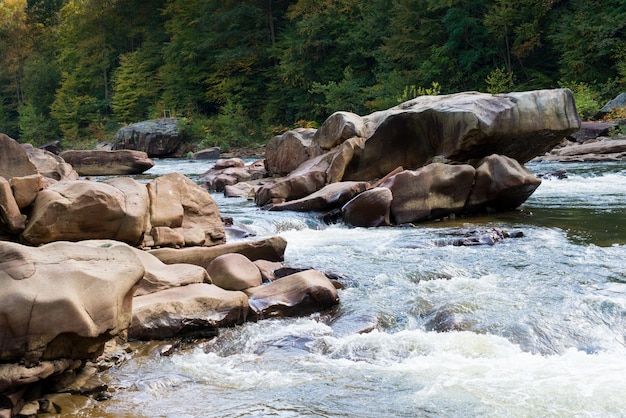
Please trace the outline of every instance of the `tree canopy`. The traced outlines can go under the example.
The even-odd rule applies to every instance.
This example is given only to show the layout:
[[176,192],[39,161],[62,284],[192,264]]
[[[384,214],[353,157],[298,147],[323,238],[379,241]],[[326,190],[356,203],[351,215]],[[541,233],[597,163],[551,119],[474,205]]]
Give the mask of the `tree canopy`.
[[620,0],[437,0],[54,0],[3,0],[0,4],[0,130],[24,142],[42,143],[61,138],[70,146],[79,141],[103,139],[121,125],[169,114],[186,118],[189,128],[209,144],[236,145],[266,141],[271,135],[290,127],[317,125],[337,109],[363,114],[392,106],[416,91],[449,93],[468,90],[496,92],[581,85],[599,100],[608,100],[626,89],[626,3]]

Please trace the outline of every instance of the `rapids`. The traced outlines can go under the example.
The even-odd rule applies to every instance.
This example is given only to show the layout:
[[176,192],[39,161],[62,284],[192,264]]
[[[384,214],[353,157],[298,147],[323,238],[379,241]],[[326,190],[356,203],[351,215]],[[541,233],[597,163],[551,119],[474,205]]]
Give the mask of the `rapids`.
[[[529,163],[527,167],[538,174],[566,168],[567,179],[546,179],[519,211],[489,216],[431,222],[413,227],[350,228],[340,224],[326,225],[311,213],[265,212],[245,200],[214,195],[223,216],[230,216],[261,238],[279,234],[287,239],[286,265],[315,268],[340,275],[346,289],[340,291],[341,304],[336,310],[303,318],[273,319],[222,330],[220,336],[165,357],[138,344],[130,360],[104,373],[113,398],[77,412],[78,416],[249,417],[438,417],[623,416],[626,412],[626,206],[626,163]],[[440,244],[473,229],[491,227],[523,232],[522,238],[508,238],[491,246],[460,247]],[[147,176],[179,171],[193,178],[209,168],[211,163],[161,159]]]

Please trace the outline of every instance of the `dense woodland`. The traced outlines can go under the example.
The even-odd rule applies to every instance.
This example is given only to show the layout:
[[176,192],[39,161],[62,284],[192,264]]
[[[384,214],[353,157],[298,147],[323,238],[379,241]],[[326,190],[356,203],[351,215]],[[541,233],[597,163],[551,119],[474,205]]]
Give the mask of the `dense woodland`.
[[317,126],[335,110],[349,110],[362,115],[392,106],[416,95],[476,90],[494,93],[564,86],[574,90],[580,113],[593,113],[601,104],[626,89],[626,2],[620,0],[217,0],[0,0],[0,130],[23,142],[42,143],[60,139],[66,147],[87,147],[107,138],[121,125],[170,114],[182,118],[187,134],[203,145],[242,146],[266,142],[272,135],[297,126]]

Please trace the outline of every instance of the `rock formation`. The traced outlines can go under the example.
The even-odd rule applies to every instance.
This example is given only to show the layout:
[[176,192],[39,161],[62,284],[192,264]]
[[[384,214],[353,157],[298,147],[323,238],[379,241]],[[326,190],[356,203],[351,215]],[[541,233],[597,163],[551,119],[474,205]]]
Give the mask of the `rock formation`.
[[163,118],[161,119],[151,120],[140,122],[123,127],[118,130],[115,140],[111,147],[114,150],[128,149],[131,150],[144,151],[150,158],[157,157],[164,157],[169,156],[175,153],[182,141],[183,136],[178,127],[178,120],[175,118]]
[[69,150],[61,153],[60,156],[68,163],[82,176],[130,175],[135,174],[140,174],[148,170],[154,166],[154,162],[148,158],[147,154],[141,151],[127,150],[108,151],[106,150]]

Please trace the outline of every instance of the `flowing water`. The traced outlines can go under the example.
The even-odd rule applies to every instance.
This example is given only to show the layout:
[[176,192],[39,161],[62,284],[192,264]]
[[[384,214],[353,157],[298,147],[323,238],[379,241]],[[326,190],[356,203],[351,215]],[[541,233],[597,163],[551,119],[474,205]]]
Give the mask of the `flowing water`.
[[[339,224],[326,226],[312,213],[264,212],[245,200],[214,195],[223,216],[230,216],[257,234],[255,239],[279,234],[288,240],[285,263],[292,266],[310,267],[342,275],[341,304],[336,310],[303,318],[271,319],[223,330],[218,338],[164,357],[149,349],[103,375],[114,392],[111,400],[100,402],[82,416],[245,417],[451,417],[626,416],[626,163],[578,164],[532,163],[527,166],[537,174],[565,167],[569,178],[545,180],[519,212],[428,223],[414,227],[352,228]],[[443,244],[473,229],[493,227],[523,232],[522,238],[509,238],[490,246],[463,247]],[[178,170],[193,177],[211,167],[204,163],[162,159],[148,174],[158,175]]]

